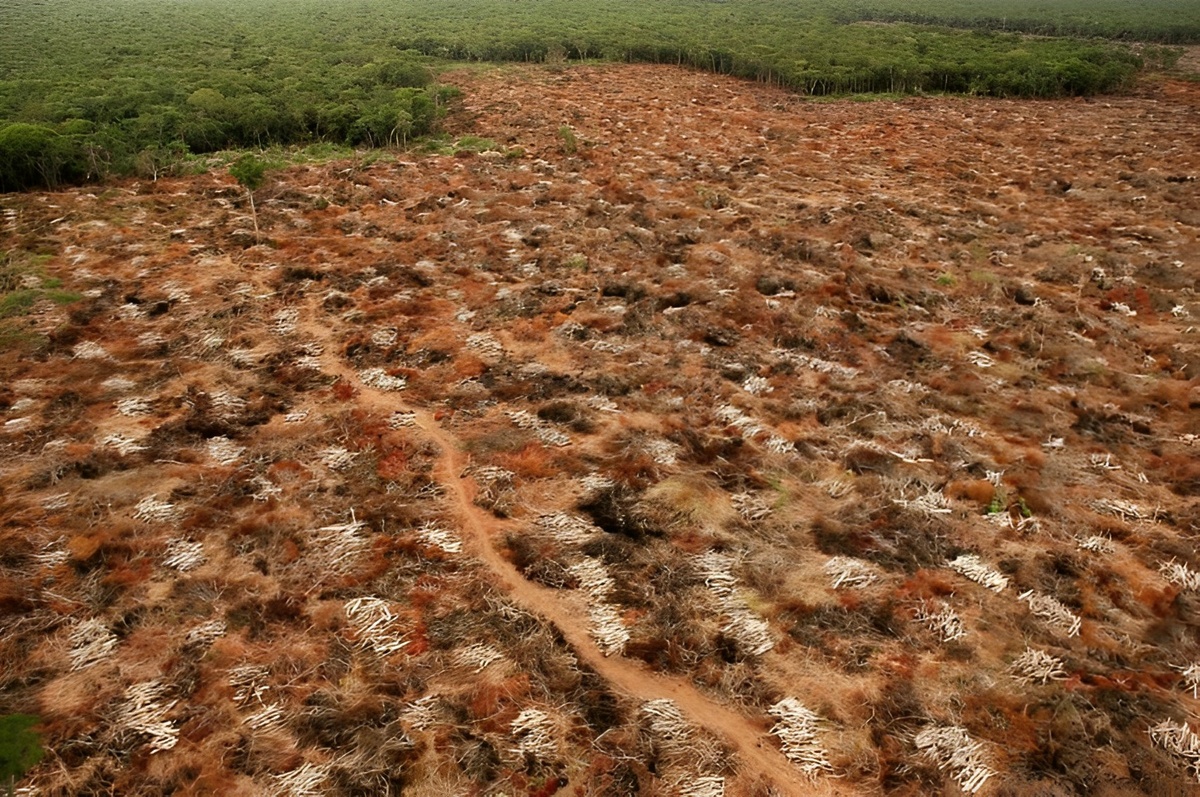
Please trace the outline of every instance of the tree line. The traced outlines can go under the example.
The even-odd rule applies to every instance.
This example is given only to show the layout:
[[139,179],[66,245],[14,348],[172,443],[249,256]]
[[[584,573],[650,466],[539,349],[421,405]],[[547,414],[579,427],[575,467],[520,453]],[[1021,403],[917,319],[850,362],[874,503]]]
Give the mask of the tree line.
[[[928,14],[930,20],[953,23],[1024,6],[1032,0],[927,0],[899,5],[897,0],[870,0],[867,6],[824,0],[558,0],[373,0],[331,4],[314,0],[191,0],[124,0],[119,4],[95,4],[79,0],[46,0],[7,7],[0,31],[0,68],[0,191],[99,179],[114,174],[158,175],[191,154],[323,141],[362,147],[402,146],[433,131],[453,90],[434,84],[435,71],[450,61],[557,61],[587,59],[671,63],[781,85],[804,94],[951,92],[1020,97],[1083,95],[1117,90],[1129,82],[1142,64],[1128,48],[1098,39],[1043,38],[992,30],[966,30],[910,24],[864,24],[861,20],[888,13]],[[1076,13],[1082,0],[1050,0],[1027,12],[1051,25]],[[1169,38],[1182,17],[1173,11],[1159,33]],[[1125,19],[1111,0],[1094,0],[1115,20]],[[1147,0],[1170,11],[1181,0]]]

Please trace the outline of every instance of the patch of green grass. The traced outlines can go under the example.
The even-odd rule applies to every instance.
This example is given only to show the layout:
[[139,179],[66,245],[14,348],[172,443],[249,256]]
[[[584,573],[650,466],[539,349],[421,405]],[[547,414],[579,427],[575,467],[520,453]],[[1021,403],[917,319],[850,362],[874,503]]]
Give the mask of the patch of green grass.
[[83,298],[82,294],[75,292],[63,290],[52,289],[44,291],[44,297],[58,304],[69,304],[80,300]]
[[0,319],[22,315],[28,312],[41,296],[41,291],[33,289],[21,289],[0,297]]
[[0,717],[0,785],[10,787],[42,759],[44,752],[39,734],[32,729],[41,721],[36,715],[12,714]]
[[459,138],[455,145],[456,151],[465,151],[478,153],[481,152],[499,149],[495,141],[491,139],[467,135]]

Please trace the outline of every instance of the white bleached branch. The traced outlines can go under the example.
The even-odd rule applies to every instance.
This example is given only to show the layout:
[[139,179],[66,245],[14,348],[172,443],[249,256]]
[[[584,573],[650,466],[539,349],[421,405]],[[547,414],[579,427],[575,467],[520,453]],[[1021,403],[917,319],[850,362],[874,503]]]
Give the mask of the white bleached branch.
[[512,721],[511,732],[516,740],[515,753],[520,756],[528,755],[540,761],[552,760],[558,752],[554,723],[548,714],[536,709],[525,709]]
[[417,530],[416,534],[418,539],[424,544],[441,549],[447,553],[454,554],[460,553],[462,549],[462,542],[453,532],[430,524],[426,524]]
[[383,368],[369,368],[360,371],[358,375],[361,382],[368,387],[383,391],[397,391],[404,390],[407,386],[407,378],[400,376],[394,376],[390,374]]
[[398,618],[392,611],[387,602],[371,595],[350,600],[345,604],[344,609],[362,644],[380,655],[389,655],[403,650],[409,643],[395,628]]
[[503,654],[493,646],[481,643],[477,643],[459,650],[455,653],[454,658],[457,664],[470,669],[475,673],[479,673],[495,662],[504,660]]
[[917,620],[923,623],[932,631],[938,634],[944,642],[950,642],[966,636],[966,629],[961,619],[950,605],[940,602],[933,603],[922,603],[917,609]]
[[153,495],[145,498],[134,507],[134,518],[146,522],[168,523],[178,519],[181,514],[181,510],[171,503],[159,501]]
[[969,579],[995,592],[1002,592],[1009,584],[1008,578],[984,563],[976,554],[963,554],[948,563],[949,567]]
[[965,729],[957,726],[934,726],[920,731],[915,738],[915,744],[922,755],[951,776],[967,794],[976,794],[995,773],[986,763],[982,744],[971,737]]
[[206,560],[201,542],[180,538],[175,538],[168,540],[164,556],[163,565],[184,572],[190,571],[203,564]]
[[1193,570],[1186,564],[1172,560],[1160,565],[1160,573],[1167,581],[1183,590],[1190,591],[1200,591],[1200,572]]
[[677,705],[669,699],[663,698],[643,703],[639,712],[646,718],[652,738],[659,747],[669,753],[684,753],[689,750],[692,733],[689,725]]
[[1184,667],[1179,668],[1186,686],[1192,691],[1194,700],[1198,697],[1198,692],[1200,692],[1200,662],[1194,662]]
[[1027,602],[1032,613],[1062,631],[1069,637],[1077,636],[1081,629],[1081,619],[1060,602],[1051,596],[1035,593],[1031,590],[1018,595],[1019,599]]
[[821,718],[793,697],[787,697],[772,706],[768,712],[778,720],[770,732],[780,739],[783,753],[791,761],[805,774],[814,779],[820,772],[832,772],[832,766],[828,760],[826,752],[817,739],[817,732]]
[[311,763],[305,763],[299,768],[274,776],[276,787],[274,793],[291,797],[322,797],[328,793],[326,786],[330,772],[330,767],[326,765],[315,765]]
[[207,453],[212,460],[221,466],[230,466],[237,462],[244,453],[246,449],[225,437],[219,436],[210,439],[206,446]]
[[71,632],[69,639],[70,647],[69,655],[72,671],[83,669],[108,659],[118,646],[118,639],[110,630],[107,624],[97,618],[91,618],[78,623]]
[[1032,648],[1028,648],[1010,664],[1010,671],[1016,680],[1027,683],[1037,682],[1044,685],[1053,680],[1061,680],[1067,677],[1062,660],[1043,651]]
[[835,589],[843,587],[859,588],[868,586],[878,581],[878,575],[871,567],[861,560],[842,556],[835,556],[828,560],[824,567],[825,571],[832,579],[832,585]]
[[179,729],[165,718],[178,701],[163,702],[170,689],[156,681],[150,681],[132,685],[126,689],[123,703],[119,708],[115,724],[120,729],[127,732],[149,736],[152,753],[170,750],[176,745]]
[[1187,723],[1165,720],[1149,729],[1151,741],[1181,759],[1189,775],[1200,780],[1200,739]]
[[751,522],[759,522],[770,516],[772,509],[760,496],[752,493],[736,493],[731,498],[731,502],[735,510],[744,520]]
[[204,647],[209,646],[217,639],[225,635],[227,628],[225,621],[220,619],[216,619],[203,623],[188,631],[185,637],[185,643],[191,646]]

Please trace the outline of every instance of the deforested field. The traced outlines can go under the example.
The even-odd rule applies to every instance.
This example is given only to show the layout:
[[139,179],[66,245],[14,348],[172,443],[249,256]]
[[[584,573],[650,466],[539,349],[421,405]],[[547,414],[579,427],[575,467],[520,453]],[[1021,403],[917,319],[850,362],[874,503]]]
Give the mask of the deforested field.
[[665,65],[503,66],[441,75],[463,95],[443,123],[453,143],[438,154],[376,153],[271,171],[253,198],[222,169],[191,177],[124,179],[49,193],[0,194],[0,605],[0,713],[37,716],[45,756],[17,784],[22,795],[229,795],[1141,795],[1188,794],[1200,785],[1200,554],[1200,82],[1158,76],[1119,96],[1044,101],[945,97],[815,102],[771,86]]

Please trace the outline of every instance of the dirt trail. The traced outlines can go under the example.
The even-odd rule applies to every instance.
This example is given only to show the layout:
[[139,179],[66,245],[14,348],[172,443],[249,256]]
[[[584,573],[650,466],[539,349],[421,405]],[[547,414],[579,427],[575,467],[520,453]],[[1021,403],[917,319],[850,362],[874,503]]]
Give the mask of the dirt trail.
[[441,426],[429,412],[405,403],[397,394],[380,391],[361,384],[353,370],[336,353],[337,345],[327,329],[317,324],[304,324],[305,331],[326,345],[322,361],[327,371],[358,387],[357,403],[384,414],[400,411],[415,412],[417,426],[440,450],[434,470],[435,479],[445,488],[457,514],[467,550],[486,566],[498,587],[523,608],[555,625],[577,656],[618,691],[640,702],[669,697],[694,725],[717,734],[736,751],[741,763],[741,774],[750,781],[770,785],[776,794],[803,797],[814,795],[846,795],[858,793],[828,779],[808,780],[783,756],[763,726],[732,709],[718,704],[682,679],[651,672],[639,663],[620,657],[605,657],[589,636],[587,616],[578,616],[559,593],[526,580],[496,549],[492,539],[503,530],[502,524],[474,504],[475,484],[462,474],[469,463],[458,440]]

